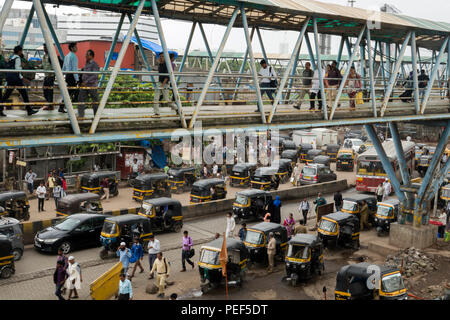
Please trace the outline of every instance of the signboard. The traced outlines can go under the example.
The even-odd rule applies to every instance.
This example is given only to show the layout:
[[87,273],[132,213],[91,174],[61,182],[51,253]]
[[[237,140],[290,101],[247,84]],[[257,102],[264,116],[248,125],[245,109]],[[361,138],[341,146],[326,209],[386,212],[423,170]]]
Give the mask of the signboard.
[[16,163],[16,165],[24,167],[28,166],[27,165],[27,163],[19,160],[17,160]]
[[72,156],[70,160],[72,161],[76,161],[81,160],[81,157],[79,156]]
[[317,214],[317,223],[319,223],[319,222],[322,217],[323,216],[334,212],[334,202],[332,202],[318,207]]

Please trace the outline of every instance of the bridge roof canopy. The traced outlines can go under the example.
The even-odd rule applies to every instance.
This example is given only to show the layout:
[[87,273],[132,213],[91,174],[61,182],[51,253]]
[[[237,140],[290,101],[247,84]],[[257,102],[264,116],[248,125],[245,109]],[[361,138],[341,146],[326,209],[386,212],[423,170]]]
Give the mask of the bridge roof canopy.
[[[262,28],[288,30],[300,30],[305,19],[309,16],[316,16],[320,33],[356,37],[362,26],[368,22],[374,27],[371,31],[373,40],[396,43],[400,43],[409,31],[416,31],[417,45],[432,50],[439,50],[445,37],[450,35],[450,23],[434,21],[402,15],[369,10],[310,0],[161,0],[157,0],[160,16],[166,18],[224,25],[228,23],[235,7],[244,4],[249,25]],[[139,1],[127,0],[50,0],[45,2],[63,5],[73,5],[109,11],[132,13]],[[151,0],[146,0],[144,14],[151,14]],[[234,27],[242,27],[242,20],[237,18]],[[310,21],[307,31],[312,31],[312,22]]]

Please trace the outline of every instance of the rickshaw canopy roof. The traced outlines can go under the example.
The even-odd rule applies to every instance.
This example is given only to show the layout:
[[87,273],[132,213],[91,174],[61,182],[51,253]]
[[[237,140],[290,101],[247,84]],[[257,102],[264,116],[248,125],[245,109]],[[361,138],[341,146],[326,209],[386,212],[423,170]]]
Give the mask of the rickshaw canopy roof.
[[334,151],[338,151],[340,147],[338,144],[328,144],[327,147],[327,151],[331,151],[330,150]]
[[286,139],[282,141],[282,146],[285,148],[292,148],[296,149],[297,147],[294,141],[292,140],[288,140]]
[[143,203],[147,203],[156,206],[174,205],[180,207],[181,207],[181,205],[180,201],[177,200],[172,198],[165,197],[162,197],[158,198],[154,198],[143,200]]
[[330,158],[329,156],[319,155],[321,156],[317,156],[313,158],[313,162],[316,163],[323,164],[328,163],[330,162]]
[[[232,250],[236,249],[240,251],[244,251],[247,252],[247,250],[243,242],[239,240],[231,238],[227,238],[226,240],[226,244],[227,250]],[[214,248],[221,249],[223,244],[223,238],[218,238],[204,245],[206,247],[210,247]]]
[[307,152],[308,156],[314,156],[321,155],[322,151],[322,150],[317,149],[313,149],[311,150],[310,150]]
[[352,218],[358,219],[356,216],[345,212],[338,211],[324,216],[322,218],[326,217],[327,218],[335,221],[339,223],[340,222],[342,222],[348,219],[354,219]]
[[216,178],[213,178],[209,179],[205,179],[197,181],[193,184],[193,187],[202,188],[202,189],[207,188],[214,186],[218,184],[223,184],[225,183],[223,179]]
[[379,205],[387,204],[388,205],[396,206],[400,204],[400,201],[397,199],[387,199],[387,200],[380,202],[376,203]]
[[152,182],[155,181],[168,179],[168,175],[164,173],[154,173],[150,174],[140,175],[134,180],[142,181],[144,183]]
[[317,235],[309,234],[297,234],[293,237],[292,237],[288,243],[291,244],[298,244],[312,246],[321,243],[321,241],[318,237]]
[[[368,272],[369,267],[374,265],[373,263],[361,262],[363,263],[358,263],[345,266],[341,268],[337,275],[337,279],[345,279],[349,277],[354,276],[360,279],[366,279],[370,277],[372,273]],[[397,268],[389,266],[383,265],[377,265],[380,269],[381,275],[383,275],[394,272],[399,271]]]
[[236,195],[240,195],[248,197],[253,197],[259,195],[271,195],[270,192],[265,191],[257,189],[245,189],[247,190],[240,191],[236,193]]
[[179,176],[183,175],[187,172],[195,172],[195,168],[193,167],[183,167],[179,168],[173,168],[169,169],[168,173],[171,175],[175,176]]
[[284,150],[281,154],[281,158],[284,158],[291,159],[291,160],[297,157],[297,150],[287,149],[289,150]]
[[254,176],[270,176],[274,175],[278,172],[278,168],[276,167],[261,167],[257,169],[256,168]]
[[343,200],[346,200],[360,203],[360,202],[369,200],[370,199],[375,199],[376,201],[376,196],[372,195],[358,194],[353,194],[355,195],[347,196],[343,197]]
[[12,254],[12,244],[10,240],[5,236],[4,235],[0,235],[0,257],[4,257],[9,256]]
[[[291,163],[292,163],[291,159],[279,159],[278,161],[279,169],[285,169],[291,167]],[[276,165],[276,163],[273,164]]]
[[144,222],[148,221],[148,218],[139,215],[133,214],[125,214],[127,215],[122,215],[109,217],[104,220],[108,220],[109,222],[113,222],[120,226],[126,224],[131,224],[140,222]]
[[305,149],[309,150],[313,149],[313,145],[309,143],[302,143],[301,145],[300,143],[301,150]]
[[88,173],[83,175],[82,178],[94,179],[99,178],[97,179],[102,179],[112,177],[116,177],[116,173],[112,171],[99,171],[101,172]]
[[262,222],[260,223],[248,228],[248,229],[257,230],[262,232],[266,234],[268,234],[271,232],[282,232],[286,233],[287,232],[285,228],[279,224],[274,223],[270,222]]
[[85,201],[96,201],[100,200],[100,196],[99,194],[91,193],[87,192],[89,193],[85,193],[71,194],[66,196],[62,198],[58,201],[67,205],[84,202]]
[[257,165],[254,163],[238,163],[234,165],[232,169],[234,171],[242,171],[252,169],[256,169]]
[[13,191],[1,192],[0,195],[0,202],[4,202],[5,201],[19,199],[26,198],[26,194],[24,191],[20,191],[12,190]]

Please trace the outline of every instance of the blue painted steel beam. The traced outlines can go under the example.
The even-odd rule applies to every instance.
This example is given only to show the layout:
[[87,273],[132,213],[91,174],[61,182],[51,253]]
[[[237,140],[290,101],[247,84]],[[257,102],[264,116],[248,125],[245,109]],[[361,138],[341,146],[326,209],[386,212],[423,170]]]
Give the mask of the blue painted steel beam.
[[317,59],[317,64],[319,68],[319,73],[318,71],[319,77],[319,81],[323,107],[324,120],[328,120],[328,116],[326,94],[324,86],[324,77],[321,60],[319,44],[319,36],[318,38],[319,32],[318,34],[317,20],[314,16],[313,18],[314,38],[316,51]]
[[404,152],[398,129],[397,124],[393,122],[389,122],[389,126],[390,130],[393,140],[396,152],[403,184],[405,186],[409,187],[410,185],[410,175],[408,169],[406,160],[404,156]]
[[[247,47],[243,61],[239,71],[240,76],[241,75],[244,73],[248,58],[248,51],[249,51],[248,47]],[[239,77],[237,80],[237,81],[233,95],[233,100],[236,100],[237,91],[240,85],[242,78],[243,77]],[[253,27],[250,34],[250,39],[252,42],[254,34],[256,28],[254,27]]]
[[420,110],[419,92],[418,83],[417,62],[417,54],[416,37],[416,33],[413,31],[411,35],[411,49],[413,76],[414,84],[413,82],[414,96],[414,100],[416,112],[418,114]]
[[373,125],[365,125],[365,128],[376,150],[382,164],[384,170],[389,178],[394,191],[400,201],[401,201],[405,208],[407,207],[407,200],[404,192],[400,190],[400,183],[396,176],[395,172],[389,159],[386,154],[386,153],[378,136],[377,135]]
[[340,44],[339,46],[337,60],[337,67],[340,71],[340,65],[342,58],[342,54],[345,41],[344,36],[341,36]]
[[34,6],[32,6],[29,12],[26,23],[24,27],[24,30],[21,36],[19,43],[20,46],[23,47],[25,43],[27,35],[28,35],[29,28],[31,24],[32,20],[34,16],[35,11]]
[[[117,43],[118,38],[120,34],[125,16],[125,13],[122,13],[114,36],[111,45],[103,70],[107,71],[110,65],[111,60]],[[105,77],[105,74],[102,74],[99,81],[99,85],[97,86],[101,87],[101,85]]]
[[308,52],[312,66],[313,69],[316,70],[317,66],[315,59],[315,58],[312,47],[308,34],[308,32],[306,32],[304,37],[305,39],[305,44],[306,42]]
[[61,58],[62,59],[64,60],[64,54],[62,48],[60,44],[57,36],[52,24],[49,18],[44,4],[42,4],[44,16],[46,21],[48,25],[49,30],[51,34],[56,47]]
[[371,32],[369,27],[367,27],[366,30],[367,47],[368,51],[369,71],[369,81],[370,93],[372,108],[374,116],[375,117],[377,117],[376,100],[375,84],[374,69],[373,70],[376,53],[376,41],[375,43],[374,58],[372,62],[372,57],[371,36]]
[[381,66],[382,76],[383,80],[382,80],[384,88],[384,92],[386,92],[386,71],[384,62],[386,57],[384,55],[383,47],[383,43],[380,42],[379,44],[380,50],[380,54]]
[[445,179],[450,169],[450,161],[447,161],[444,166],[440,169],[433,182],[430,188],[431,189],[426,200],[429,201],[433,199],[437,191],[438,192]]
[[266,61],[269,66],[269,62],[268,57],[266,53],[265,47],[263,41],[260,31],[258,27],[256,27],[257,36],[259,40],[260,45],[264,60]]
[[[366,86],[365,75],[365,66],[366,62],[365,49],[364,45],[362,43],[359,45],[360,51],[360,67],[361,85],[361,89],[364,90],[365,90]],[[355,45],[355,50],[356,48],[356,43]]]
[[[185,64],[188,58],[190,48],[192,40],[195,30],[197,23],[198,22],[194,21],[190,32],[185,50],[183,56],[178,72],[180,73],[183,71],[184,67]],[[180,80],[180,74],[177,78],[177,84]]]

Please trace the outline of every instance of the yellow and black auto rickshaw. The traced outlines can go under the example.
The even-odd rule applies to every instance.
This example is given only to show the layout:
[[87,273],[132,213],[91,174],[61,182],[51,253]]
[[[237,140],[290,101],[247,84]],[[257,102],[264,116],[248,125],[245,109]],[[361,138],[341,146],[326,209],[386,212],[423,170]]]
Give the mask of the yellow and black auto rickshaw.
[[378,237],[385,232],[389,232],[390,224],[397,221],[398,215],[400,208],[400,201],[397,199],[391,198],[393,199],[388,199],[382,202],[377,202],[377,211],[375,215],[374,224],[376,228]]
[[11,277],[15,272],[15,267],[13,250],[11,241],[5,236],[4,235],[0,235],[0,278],[6,279]]
[[266,191],[273,190],[277,190],[280,182],[279,176],[277,175],[279,168],[275,167],[259,167],[255,172],[251,179],[251,188],[258,189]]
[[194,204],[206,202],[214,200],[224,199],[226,198],[227,190],[224,179],[212,178],[209,179],[203,179],[195,182],[191,190],[190,199],[190,204]]
[[141,207],[139,210],[138,215],[140,215],[149,218],[151,224],[151,228],[153,232],[171,230],[175,232],[179,232],[183,225],[183,221],[182,208],[181,203],[177,200],[171,198],[161,197],[163,198],[158,198],[143,200]]
[[250,179],[257,167],[256,164],[252,163],[238,163],[233,166],[232,171],[230,177],[230,186],[234,187],[238,186],[242,186],[246,187],[250,186]]
[[281,144],[282,146],[281,151],[284,152],[286,150],[293,150],[297,151],[298,149],[294,141],[292,140],[284,139]]
[[324,272],[323,245],[321,240],[317,235],[309,234],[297,234],[289,240],[287,254],[285,259],[286,269],[286,280],[290,282],[293,286],[297,285],[299,280],[306,280],[311,279],[314,274],[320,275]]
[[359,237],[360,233],[360,222],[356,215],[338,211],[338,212],[333,213],[323,216],[320,221],[317,229],[319,238],[322,240],[324,247],[327,247],[331,244],[337,245],[343,247],[350,247],[356,250],[360,247]]
[[299,145],[300,149],[300,158],[302,163],[306,163],[307,155],[309,151],[314,149],[313,145],[309,143],[303,143]]
[[125,215],[113,216],[105,219],[101,233],[100,240],[103,248],[100,252],[100,258],[105,260],[108,256],[108,253],[111,252],[115,253],[121,242],[125,242],[127,247],[130,248],[134,238],[138,238],[143,245],[145,251],[146,250],[150,235],[152,235],[151,223],[149,218],[140,215],[132,214],[127,214]]
[[348,171],[353,171],[354,167],[355,157],[355,153],[353,149],[349,148],[345,149],[343,148],[341,149],[340,149],[337,155],[336,164],[336,171],[345,171],[350,170]]
[[233,204],[234,219],[238,220],[251,219],[249,218],[263,219],[265,214],[266,214],[268,205],[272,202],[272,197],[271,193],[266,191],[255,189],[248,189],[236,193],[236,198]]
[[374,224],[375,213],[377,212],[377,199],[375,195],[357,194],[352,194],[354,195],[344,197],[341,211],[344,212],[356,215],[359,219],[361,216],[361,210],[363,206],[363,201],[368,205],[369,219],[368,219],[370,224]]
[[170,185],[171,191],[175,193],[181,193],[190,190],[193,184],[197,179],[194,167],[182,167],[180,168],[171,168],[168,172],[169,179],[168,181]]
[[309,164],[310,163],[312,163],[315,157],[322,155],[322,150],[318,149],[312,149],[308,151],[306,157],[305,162]]
[[145,199],[161,197],[171,197],[171,189],[170,185],[168,181],[168,175],[163,173],[155,173],[151,174],[147,174],[141,175],[135,178],[133,185],[133,199],[137,201],[141,201]]
[[447,184],[441,187],[441,190],[440,199],[446,202],[450,201],[450,183]]
[[431,161],[436,149],[436,147],[430,146],[424,146],[422,150],[422,155],[421,155],[417,164],[417,170],[422,178],[423,177],[424,177],[428,168],[430,165]]
[[245,277],[247,267],[248,251],[242,241],[231,238],[226,238],[226,244],[228,260],[226,267],[227,273],[227,278],[223,277],[222,268],[219,258],[224,239],[223,238],[219,238],[202,246],[200,250],[199,267],[199,271],[201,282],[201,289],[203,293],[205,293],[225,283],[226,278],[228,281],[228,285],[234,285],[241,286]]
[[326,147],[325,155],[329,156],[331,161],[334,162],[337,160],[337,156],[340,146],[337,144],[328,144]]
[[30,219],[29,209],[30,205],[25,192],[13,190],[13,191],[0,192],[0,207],[4,207],[4,211],[0,215],[1,216],[5,216],[14,218],[20,220],[26,221]]
[[292,167],[295,166],[299,158],[300,154],[301,153],[297,150],[294,150],[291,149],[283,151],[280,157],[280,158],[284,159],[288,159],[291,161],[291,165]]
[[292,163],[290,159],[279,159],[278,161],[272,164],[272,166],[277,167],[278,167],[278,172],[275,174],[279,177],[280,183],[286,183],[288,182],[293,170],[292,165]]
[[251,227],[248,227],[244,243],[249,252],[249,262],[253,263],[258,262],[267,263],[267,245],[269,241],[269,234],[273,232],[276,242],[276,253],[274,257],[283,262],[285,257],[288,243],[287,231],[285,227],[279,224],[268,222],[262,222]]
[[77,194],[71,194],[64,197],[59,200],[57,205],[56,212],[56,216],[61,217],[81,213],[103,213],[103,208],[100,199],[100,195],[95,193],[81,193]]
[[116,196],[119,194],[118,187],[119,183],[115,172],[109,171],[101,171],[99,172],[90,173],[82,175],[81,180],[81,192],[85,192],[96,193],[103,195],[104,193],[102,185],[101,185],[105,178],[108,179],[109,191],[110,196]]
[[408,300],[407,290],[404,284],[402,276],[399,270],[394,267],[377,265],[370,263],[365,262],[355,264],[347,265],[341,268],[337,275],[335,291],[335,300]]

